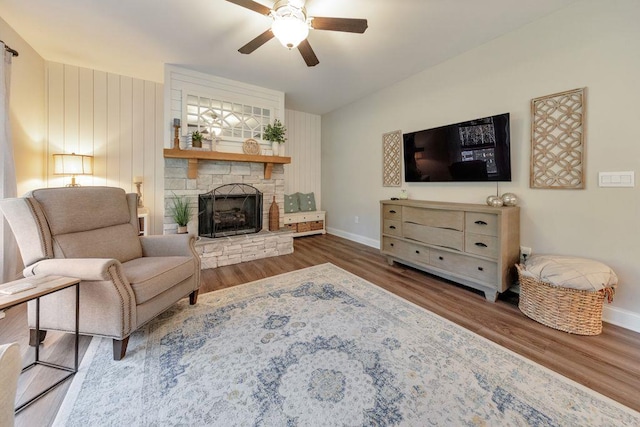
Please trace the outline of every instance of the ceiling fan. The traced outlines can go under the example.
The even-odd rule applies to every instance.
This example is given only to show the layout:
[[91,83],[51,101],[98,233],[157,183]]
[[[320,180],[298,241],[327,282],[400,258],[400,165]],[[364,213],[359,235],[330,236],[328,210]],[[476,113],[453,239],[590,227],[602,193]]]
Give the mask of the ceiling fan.
[[308,67],[316,66],[319,61],[307,39],[309,29],[360,33],[364,33],[368,26],[366,19],[319,17],[308,16],[304,5],[306,0],[277,0],[272,9],[252,0],[226,0],[230,2],[267,16],[273,19],[272,26],[264,32],[239,49],[239,53],[250,54],[275,36],[284,46],[290,49],[297,47]]

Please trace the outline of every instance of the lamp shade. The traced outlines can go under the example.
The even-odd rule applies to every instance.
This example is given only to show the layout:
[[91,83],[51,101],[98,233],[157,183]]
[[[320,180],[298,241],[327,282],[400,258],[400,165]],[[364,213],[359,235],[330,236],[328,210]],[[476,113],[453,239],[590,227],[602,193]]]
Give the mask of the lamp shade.
[[69,154],[53,154],[54,162],[54,175],[93,175],[93,156],[87,155],[78,155],[74,153]]

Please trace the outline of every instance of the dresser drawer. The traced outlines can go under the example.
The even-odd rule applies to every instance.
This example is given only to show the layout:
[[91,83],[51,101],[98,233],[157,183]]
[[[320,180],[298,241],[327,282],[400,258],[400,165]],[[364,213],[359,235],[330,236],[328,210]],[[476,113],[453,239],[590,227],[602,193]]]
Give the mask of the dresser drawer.
[[385,236],[383,239],[383,252],[389,255],[395,256],[402,259],[419,263],[428,264],[430,259],[429,255],[430,249],[426,247]]
[[401,220],[402,216],[402,208],[401,206],[391,205],[383,205],[383,219]]
[[499,245],[497,237],[471,233],[465,233],[465,252],[497,259],[499,252]]
[[472,233],[493,236],[498,236],[498,215],[492,214],[470,212],[466,212],[465,219],[465,231]]
[[385,219],[383,222],[383,233],[386,234],[397,236],[402,236],[402,225],[401,221]]
[[448,252],[431,249],[430,254],[430,264],[434,266],[451,272],[469,277],[495,286],[497,282],[497,263],[467,256]]
[[464,222],[464,212],[460,211],[455,211],[409,207],[403,207],[402,214],[402,219],[404,223],[409,222],[417,224],[440,228],[444,228],[463,231]]
[[415,240],[432,245],[445,247],[461,251],[463,250],[464,240],[464,234],[460,231],[453,230],[403,222],[403,236]]

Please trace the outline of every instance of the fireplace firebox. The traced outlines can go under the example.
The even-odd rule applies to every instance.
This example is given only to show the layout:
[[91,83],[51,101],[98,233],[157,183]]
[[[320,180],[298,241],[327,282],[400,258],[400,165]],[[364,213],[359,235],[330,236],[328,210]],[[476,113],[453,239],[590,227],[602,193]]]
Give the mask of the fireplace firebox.
[[262,212],[263,200],[262,193],[254,187],[246,184],[229,184],[218,187],[210,192],[199,195],[198,202],[199,236],[214,238],[245,234],[258,233],[262,228]]

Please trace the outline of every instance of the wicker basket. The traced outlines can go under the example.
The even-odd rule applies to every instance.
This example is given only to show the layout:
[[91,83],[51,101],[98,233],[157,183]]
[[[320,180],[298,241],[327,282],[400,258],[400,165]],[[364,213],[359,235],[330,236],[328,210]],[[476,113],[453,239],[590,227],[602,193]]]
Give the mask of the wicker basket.
[[321,220],[319,221],[314,221],[310,222],[310,229],[313,230],[322,230],[323,228],[323,222],[325,222]]
[[301,222],[297,224],[297,232],[304,232],[311,231],[311,222]]
[[583,335],[599,335],[602,330],[602,312],[605,295],[611,301],[614,289],[608,288],[598,291],[587,291],[560,287],[523,275],[524,267],[517,264],[520,286],[519,308],[525,315],[538,322],[552,328],[574,334]]
[[285,224],[284,227],[286,229],[295,232],[297,232],[297,224],[295,223],[291,223],[289,224]]

